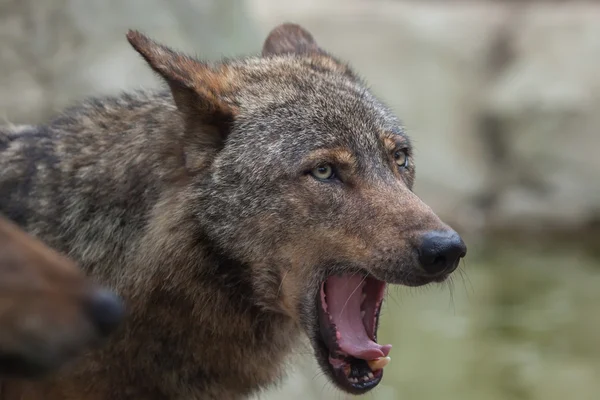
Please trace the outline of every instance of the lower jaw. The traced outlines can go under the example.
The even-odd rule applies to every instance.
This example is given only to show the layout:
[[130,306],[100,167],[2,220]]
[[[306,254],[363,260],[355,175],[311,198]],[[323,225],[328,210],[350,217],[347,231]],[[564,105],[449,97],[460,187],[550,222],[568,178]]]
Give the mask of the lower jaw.
[[[382,379],[383,375],[383,370],[379,370],[375,372],[370,371],[370,376],[362,374],[348,374],[345,369],[334,369],[334,373],[340,386],[347,392],[355,394],[364,394],[378,385]],[[363,362],[366,366],[365,360],[354,360],[355,363]]]
[[374,379],[370,379],[367,381],[351,382],[343,367],[337,367],[332,365],[330,351],[320,337],[319,339],[317,352],[321,354],[317,358],[321,365],[321,367],[335,385],[341,390],[350,394],[357,395],[365,394],[377,386],[381,381],[383,377],[383,370],[379,370],[373,373]]

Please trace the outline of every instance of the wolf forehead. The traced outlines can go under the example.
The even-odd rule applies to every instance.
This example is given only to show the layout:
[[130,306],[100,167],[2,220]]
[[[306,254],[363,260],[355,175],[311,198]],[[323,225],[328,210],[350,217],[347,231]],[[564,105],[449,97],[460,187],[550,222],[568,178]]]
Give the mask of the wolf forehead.
[[[410,147],[410,142],[400,119],[366,87],[365,83],[353,74],[316,67],[310,55],[285,55],[277,57],[252,59],[235,62],[240,68],[241,75],[247,75],[250,79],[241,78],[240,86],[232,99],[239,105],[239,112],[235,118],[234,131],[230,137],[230,144],[236,143],[236,133],[253,132],[256,140],[282,141],[283,150],[287,148],[303,152],[311,152],[325,147],[345,148],[351,151],[378,150],[387,138],[392,138]],[[248,137],[240,138],[244,145],[248,145]]]

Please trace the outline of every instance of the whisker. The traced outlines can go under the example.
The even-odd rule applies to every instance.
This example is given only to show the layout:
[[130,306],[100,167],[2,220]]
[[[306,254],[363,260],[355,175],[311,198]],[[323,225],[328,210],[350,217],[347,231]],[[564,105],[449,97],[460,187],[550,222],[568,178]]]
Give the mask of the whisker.
[[[464,275],[467,280],[469,284],[470,290],[471,288],[471,293],[475,294],[474,293],[474,288],[470,279],[467,273],[466,274],[467,263],[466,265],[466,260],[462,259],[464,260],[462,260],[465,271],[464,270]],[[461,269],[461,273],[463,272]]]
[[316,369],[318,370],[314,373],[312,378],[311,381],[313,381],[318,378],[322,376],[325,376],[325,373],[320,369]]
[[460,275],[463,286],[464,287],[468,302],[469,301],[471,300],[469,289],[468,291],[467,286],[465,278],[465,273],[461,270],[459,270]]
[[389,288],[389,286],[386,286],[386,297],[388,297],[392,299],[399,308],[400,306],[400,304],[390,291]]
[[450,298],[449,306],[451,306],[453,310],[454,315],[456,315],[456,310],[454,298],[454,286],[453,277],[450,277],[448,280],[447,285],[449,290]]
[[359,288],[361,287],[363,283],[366,279],[366,276],[363,276],[362,280],[360,282],[357,286],[349,296],[341,310],[339,315],[341,316],[350,299],[358,289]]

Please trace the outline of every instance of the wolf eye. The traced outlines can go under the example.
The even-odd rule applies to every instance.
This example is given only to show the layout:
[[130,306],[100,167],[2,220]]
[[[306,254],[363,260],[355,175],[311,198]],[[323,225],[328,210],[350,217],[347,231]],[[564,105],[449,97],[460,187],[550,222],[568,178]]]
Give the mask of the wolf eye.
[[331,165],[327,164],[324,164],[314,168],[311,170],[311,174],[317,179],[322,180],[326,180],[331,179],[334,175],[333,169]]
[[407,154],[406,150],[396,150],[394,154],[394,159],[397,165],[401,167],[407,167],[408,165],[408,160],[409,158]]

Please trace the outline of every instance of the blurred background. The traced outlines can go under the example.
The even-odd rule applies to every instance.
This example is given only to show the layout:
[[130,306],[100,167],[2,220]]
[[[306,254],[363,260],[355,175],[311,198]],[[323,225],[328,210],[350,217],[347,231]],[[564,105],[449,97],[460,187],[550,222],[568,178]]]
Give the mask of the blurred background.
[[[159,86],[159,82],[125,40],[126,29],[136,28],[167,44],[207,59],[258,53],[269,30],[283,21],[300,22],[328,51],[350,62],[404,121],[416,146],[417,179],[416,192],[445,220],[462,234],[469,247],[468,257],[450,284],[417,289],[391,288],[382,319],[380,342],[395,344],[381,385],[365,397],[373,399],[458,399],[465,400],[534,399],[600,399],[600,150],[600,4],[569,1],[498,1],[253,0],[0,0],[0,122],[16,123],[43,122],[63,108],[90,95],[118,93],[124,89]],[[257,396],[261,399],[348,399],[324,380],[306,346],[290,359],[290,375],[281,385]]]

